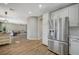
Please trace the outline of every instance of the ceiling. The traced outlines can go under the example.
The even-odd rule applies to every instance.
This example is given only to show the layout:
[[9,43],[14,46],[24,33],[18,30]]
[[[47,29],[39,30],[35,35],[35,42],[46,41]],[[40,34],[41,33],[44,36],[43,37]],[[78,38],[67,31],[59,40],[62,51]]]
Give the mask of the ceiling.
[[[69,3],[7,3],[9,4],[0,3],[0,7],[3,7],[10,10],[11,11],[12,11],[17,14],[14,16],[18,15],[18,17],[23,18],[31,16],[39,16],[47,12],[55,10],[59,8],[65,7],[66,6],[70,4],[72,3]],[[39,6],[41,4],[42,6],[40,9]],[[9,12],[9,11],[8,10],[8,12]]]

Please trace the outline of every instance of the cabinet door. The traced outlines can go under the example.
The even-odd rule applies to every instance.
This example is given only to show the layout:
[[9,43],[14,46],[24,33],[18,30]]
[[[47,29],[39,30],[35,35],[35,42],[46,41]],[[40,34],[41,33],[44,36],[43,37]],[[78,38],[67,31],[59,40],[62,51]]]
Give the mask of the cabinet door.
[[79,40],[77,39],[70,39],[71,41],[70,40],[69,52],[71,55],[79,55]]
[[63,8],[65,9],[61,9],[59,12],[59,17],[64,18],[69,16],[68,12],[68,8]]
[[53,19],[53,24],[54,24],[53,28],[55,28],[55,21],[58,20],[59,16],[59,11],[56,11],[52,13],[51,16],[52,21]]
[[73,5],[69,7],[69,16],[70,26],[78,26],[79,20],[79,8],[78,3],[77,5]]

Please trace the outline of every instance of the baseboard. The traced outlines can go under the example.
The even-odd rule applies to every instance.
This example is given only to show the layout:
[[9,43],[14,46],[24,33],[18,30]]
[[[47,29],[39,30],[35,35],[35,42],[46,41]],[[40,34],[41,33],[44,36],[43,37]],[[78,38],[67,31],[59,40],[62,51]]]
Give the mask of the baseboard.
[[45,44],[43,43],[41,44],[48,47],[49,46]]
[[26,38],[29,40],[42,40],[39,38]]
[[49,48],[48,50],[56,55],[60,55],[56,53],[55,52],[50,50]]
[[42,43],[42,45],[46,46],[47,48],[48,46]]

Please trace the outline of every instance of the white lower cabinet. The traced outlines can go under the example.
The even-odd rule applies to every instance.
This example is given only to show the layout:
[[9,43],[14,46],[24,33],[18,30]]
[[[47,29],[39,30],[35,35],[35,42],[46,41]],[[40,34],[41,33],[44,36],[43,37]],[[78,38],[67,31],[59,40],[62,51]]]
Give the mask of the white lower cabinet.
[[70,39],[70,43],[69,52],[71,55],[79,55],[79,39]]

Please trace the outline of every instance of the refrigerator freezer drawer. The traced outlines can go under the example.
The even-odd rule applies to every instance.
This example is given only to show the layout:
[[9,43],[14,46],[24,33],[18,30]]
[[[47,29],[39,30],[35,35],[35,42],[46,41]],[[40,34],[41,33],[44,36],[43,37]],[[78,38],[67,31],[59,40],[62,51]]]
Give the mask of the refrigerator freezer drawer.
[[58,54],[63,55],[68,55],[69,53],[68,48],[68,44],[63,42],[63,43],[58,41],[48,40],[48,49]]

